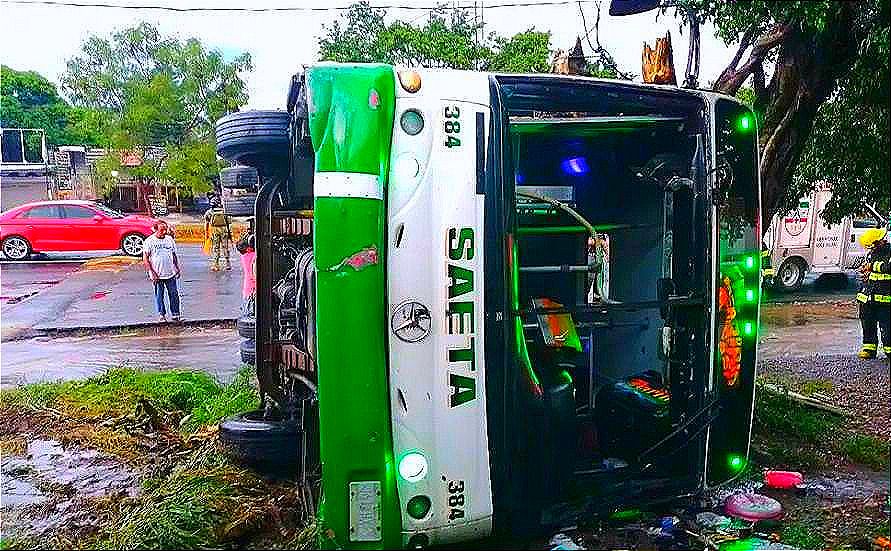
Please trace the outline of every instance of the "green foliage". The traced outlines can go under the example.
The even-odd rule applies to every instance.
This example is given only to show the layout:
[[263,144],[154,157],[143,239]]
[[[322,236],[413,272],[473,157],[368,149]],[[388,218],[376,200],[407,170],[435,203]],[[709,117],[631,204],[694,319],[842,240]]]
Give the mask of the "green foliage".
[[508,38],[500,37],[495,38],[495,50],[486,69],[491,71],[513,73],[526,72],[541,73],[550,71],[549,55],[550,32],[542,32],[530,29]]
[[213,180],[217,177],[222,165],[217,159],[214,143],[206,141],[185,142],[182,146],[172,146],[168,148],[168,158],[163,171],[164,177],[170,180],[178,182],[194,196],[209,191]]
[[251,371],[247,369],[240,372],[232,382],[226,385],[220,385],[206,373],[178,370],[158,372],[139,371],[131,369],[113,369],[102,375],[81,381],[33,384],[0,393],[0,401],[5,406],[35,409],[49,408],[76,411],[79,417],[96,419],[125,416],[134,410],[140,397],[146,398],[160,410],[186,413],[182,426],[185,431],[194,431],[204,425],[212,424],[229,415],[256,408],[259,402],[258,394],[251,384]]
[[248,99],[247,87],[240,74],[253,68],[250,56],[247,52],[227,61],[219,50],[208,49],[196,38],[181,40],[173,36],[163,36],[156,27],[144,22],[116,32],[109,37],[90,36],[83,44],[80,53],[68,61],[67,69],[61,80],[63,88],[75,104],[83,108],[100,109],[115,115],[106,128],[107,144],[114,149],[138,149],[143,146],[160,146],[165,148],[165,159],[147,159],[142,166],[122,168],[109,160],[98,167],[100,181],[107,190],[113,183],[110,171],[117,170],[121,177],[136,177],[148,181],[167,178],[184,187],[185,194],[197,194],[209,190],[219,168],[213,150],[213,127],[218,118],[245,105]]
[[342,19],[322,28],[324,33],[319,39],[319,59],[340,62],[378,62],[404,66],[488,70],[506,72],[542,72],[548,69],[550,33],[537,31],[531,29],[508,38],[485,33],[482,24],[473,20],[466,8],[450,8],[444,5],[430,11],[422,26],[416,26],[411,22],[395,21],[388,24],[385,20],[385,9],[372,7],[365,1],[352,5]]
[[821,106],[818,112],[813,133],[805,149],[795,178],[792,197],[796,198],[810,190],[815,182],[827,181],[835,192],[823,215],[830,221],[837,221],[847,215],[861,212],[863,201],[874,204],[881,212],[887,213],[891,208],[891,194],[888,183],[891,178],[888,160],[891,155],[889,120],[891,116],[891,73],[889,69],[889,37],[891,33],[887,22],[883,30],[875,32],[869,40],[861,46],[859,55],[852,68],[841,80],[837,91],[832,99]]
[[99,145],[103,143],[103,132],[108,122],[108,115],[102,110],[72,107],[59,96],[56,86],[38,73],[31,71],[17,71],[4,65],[0,69],[0,120],[5,128],[32,128],[45,130],[48,144],[62,145],[67,144]]
[[889,466],[889,455],[891,455],[891,446],[887,440],[883,440],[872,436],[859,434],[852,434],[842,441],[841,445],[841,449],[850,460],[856,463],[866,465],[878,470],[887,470]]

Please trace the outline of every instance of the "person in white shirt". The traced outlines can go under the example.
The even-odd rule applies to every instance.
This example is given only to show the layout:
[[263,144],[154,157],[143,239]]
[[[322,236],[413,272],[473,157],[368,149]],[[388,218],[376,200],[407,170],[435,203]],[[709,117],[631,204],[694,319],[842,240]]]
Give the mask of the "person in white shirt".
[[144,240],[143,247],[143,258],[150,280],[153,282],[157,309],[159,314],[159,321],[163,322],[167,321],[164,296],[166,292],[173,321],[181,321],[179,294],[176,281],[180,274],[180,268],[177,255],[175,242],[172,236],[168,234],[168,226],[166,222],[160,221],[153,228],[155,233]]

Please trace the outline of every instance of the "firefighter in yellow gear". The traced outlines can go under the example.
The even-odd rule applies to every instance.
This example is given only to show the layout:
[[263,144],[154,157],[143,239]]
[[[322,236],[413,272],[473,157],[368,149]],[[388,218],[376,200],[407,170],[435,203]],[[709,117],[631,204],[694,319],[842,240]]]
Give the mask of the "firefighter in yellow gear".
[[205,239],[210,239],[211,243],[211,271],[219,271],[221,268],[221,259],[224,260],[224,265],[226,270],[231,270],[230,255],[230,245],[231,239],[230,218],[225,213],[217,201],[205,214],[205,228],[204,226]]
[[860,242],[868,252],[865,260],[860,270],[862,283],[861,288],[857,296],[863,335],[863,345],[858,355],[862,359],[876,358],[878,348],[878,336],[877,325],[881,330],[882,348],[886,358],[891,358],[891,246],[888,241],[886,229],[875,228],[868,230],[861,235]]

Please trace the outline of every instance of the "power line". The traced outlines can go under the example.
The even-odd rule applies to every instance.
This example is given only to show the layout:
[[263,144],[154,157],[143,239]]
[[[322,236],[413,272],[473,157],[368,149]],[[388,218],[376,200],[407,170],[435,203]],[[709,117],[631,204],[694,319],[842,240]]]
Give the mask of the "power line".
[[[129,5],[106,3],[88,3],[60,0],[0,0],[1,4],[36,5],[59,7],[100,8],[142,10],[153,10],[177,12],[250,12],[258,13],[267,12],[320,12],[349,10],[351,6],[326,6],[322,7],[302,6],[267,7],[182,7],[153,4],[135,5]],[[597,0],[550,0],[538,1],[530,0],[523,2],[505,2],[484,5],[484,9],[491,9],[515,7],[535,7],[562,6],[579,3],[591,3]],[[391,5],[374,5],[370,7],[377,9],[427,10],[441,9],[442,5],[420,6],[389,4]],[[473,4],[455,4],[456,9],[473,9]]]

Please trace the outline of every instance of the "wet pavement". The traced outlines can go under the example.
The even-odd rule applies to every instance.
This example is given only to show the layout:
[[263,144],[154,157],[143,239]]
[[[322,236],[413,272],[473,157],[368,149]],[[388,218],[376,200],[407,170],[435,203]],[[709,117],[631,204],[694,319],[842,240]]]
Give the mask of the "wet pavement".
[[111,368],[130,367],[155,370],[182,369],[200,370],[209,373],[222,382],[229,382],[242,366],[239,353],[240,339],[230,324],[214,327],[188,327],[169,325],[162,328],[144,328],[116,334],[92,335],[50,338],[42,337],[2,343],[2,373],[0,377],[0,388],[5,389],[28,383],[81,379],[102,373]]
[[[154,308],[153,288],[140,264],[126,265],[124,258],[120,265],[100,263],[95,269],[84,266],[72,273],[66,273],[62,280],[17,303],[4,305],[2,312],[2,325],[4,341],[43,331],[68,330],[82,328],[99,328],[151,324],[157,323],[157,314]],[[185,321],[231,320],[237,317],[242,300],[241,291],[242,274],[238,254],[232,250],[232,271],[209,272],[207,258],[198,244],[179,244],[179,253],[182,275],[179,281],[182,313]],[[57,275],[61,273],[39,262],[21,264],[3,264],[3,278],[11,277],[10,289],[26,289],[39,281],[54,282],[56,277],[44,277],[46,271]]]

